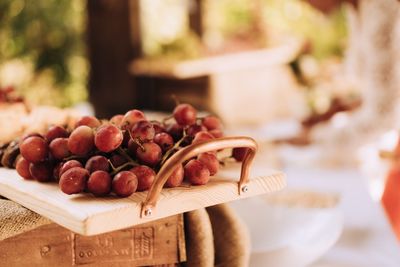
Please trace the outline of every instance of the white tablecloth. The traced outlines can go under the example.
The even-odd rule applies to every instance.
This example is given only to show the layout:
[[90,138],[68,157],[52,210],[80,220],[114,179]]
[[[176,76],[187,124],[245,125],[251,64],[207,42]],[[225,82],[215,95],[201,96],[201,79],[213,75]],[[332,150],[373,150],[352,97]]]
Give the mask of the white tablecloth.
[[340,193],[341,197],[340,207],[344,214],[344,230],[342,235],[338,242],[320,259],[310,266],[315,267],[400,267],[400,244],[396,239],[385,216],[384,212],[379,203],[373,202],[369,194],[366,180],[360,172],[355,169],[318,169],[307,167],[289,167],[284,170],[288,176],[288,188],[311,189],[316,191]]

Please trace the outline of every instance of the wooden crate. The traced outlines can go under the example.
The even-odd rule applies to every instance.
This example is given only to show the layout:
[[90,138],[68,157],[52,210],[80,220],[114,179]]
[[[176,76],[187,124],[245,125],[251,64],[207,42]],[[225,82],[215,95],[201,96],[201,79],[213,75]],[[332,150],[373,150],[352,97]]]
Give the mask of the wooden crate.
[[87,266],[151,266],[155,265],[174,266],[186,260],[186,255],[183,219],[183,215],[179,214],[126,229],[94,236],[81,236],[53,223],[19,235],[0,241],[0,266],[47,266],[51,267],[76,266],[82,265]]

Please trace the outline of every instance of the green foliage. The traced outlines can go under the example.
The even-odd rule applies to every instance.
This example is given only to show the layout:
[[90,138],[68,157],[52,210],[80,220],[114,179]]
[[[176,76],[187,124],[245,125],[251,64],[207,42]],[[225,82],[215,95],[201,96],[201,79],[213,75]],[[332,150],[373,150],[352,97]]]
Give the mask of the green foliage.
[[[32,73],[32,80],[18,87],[22,92],[32,95],[28,90],[40,86],[33,80],[44,80],[36,77],[49,76],[45,81],[51,80],[52,85],[50,90],[59,90],[59,92],[51,92],[50,94],[60,98],[53,101],[44,101],[48,104],[54,104],[65,106],[84,99],[86,95],[85,87],[87,72],[87,66],[84,49],[85,1],[79,0],[41,0],[37,1],[19,0],[0,0],[0,67],[15,59],[21,60]],[[80,97],[71,97],[71,90],[75,91],[73,95]],[[38,99],[39,103],[43,102]]]
[[342,56],[344,49],[347,36],[347,29],[346,24],[345,11],[343,7],[339,8],[332,15],[325,15],[310,6],[306,1],[292,0],[287,0],[283,1],[277,0],[265,0],[264,17],[268,26],[272,31],[284,33],[290,35],[294,35],[309,42],[312,48],[311,54],[318,59],[323,59],[332,56]]

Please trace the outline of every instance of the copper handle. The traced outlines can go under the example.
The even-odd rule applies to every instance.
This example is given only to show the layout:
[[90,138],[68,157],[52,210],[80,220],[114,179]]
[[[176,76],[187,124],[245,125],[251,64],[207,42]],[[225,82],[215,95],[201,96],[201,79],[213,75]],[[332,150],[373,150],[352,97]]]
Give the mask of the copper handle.
[[245,147],[249,149],[242,163],[240,179],[238,185],[238,193],[239,195],[247,189],[246,185],[249,179],[249,169],[257,150],[257,144],[254,139],[247,137],[224,137],[185,147],[178,151],[165,162],[159,171],[150,189],[149,190],[146,198],[142,205],[140,217],[146,216],[150,216],[153,208],[155,207],[160,194],[164,185],[178,164],[181,164],[185,161],[202,153],[228,148]]

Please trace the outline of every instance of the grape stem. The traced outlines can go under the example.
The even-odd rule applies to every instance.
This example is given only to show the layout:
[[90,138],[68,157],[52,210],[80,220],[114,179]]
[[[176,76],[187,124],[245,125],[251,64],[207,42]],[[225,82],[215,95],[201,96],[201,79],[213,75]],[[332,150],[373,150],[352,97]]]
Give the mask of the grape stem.
[[144,148],[140,139],[141,138],[134,137],[136,138],[133,138],[131,133],[132,132],[128,131],[129,136],[131,140],[132,140],[140,147],[142,151],[145,151],[145,148]]
[[125,150],[120,147],[117,150],[117,152],[128,160],[127,164],[128,163],[130,163],[136,165],[134,166],[139,166],[139,164],[135,161],[127,154]]
[[227,161],[230,161],[234,158],[231,156],[226,156],[222,158],[221,158],[218,160],[220,165],[225,166]]
[[168,116],[164,118],[163,117],[162,123],[165,127],[166,123],[166,122],[174,117],[175,116],[172,115]]
[[62,160],[67,161],[72,160],[83,159],[86,157],[84,156],[72,155],[70,156],[65,158]]
[[160,165],[161,167],[173,152],[174,151],[180,148],[180,145],[185,139],[187,135],[185,130],[183,133],[183,137],[177,142],[175,143],[173,147],[168,150],[163,157],[160,163]]
[[130,161],[127,162],[120,166],[116,168],[115,169],[112,165],[113,171],[109,174],[112,176],[116,174],[125,168],[129,166],[133,167],[138,166],[139,166],[139,164],[135,162],[128,162]]
[[178,98],[175,94],[172,94],[171,97],[175,102],[175,104],[177,107],[180,103],[179,99]]

